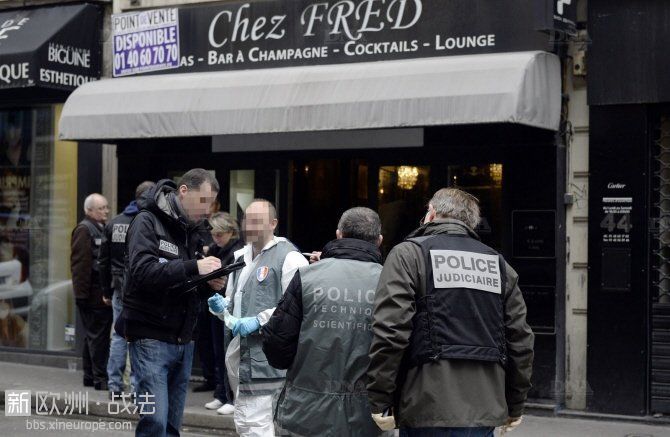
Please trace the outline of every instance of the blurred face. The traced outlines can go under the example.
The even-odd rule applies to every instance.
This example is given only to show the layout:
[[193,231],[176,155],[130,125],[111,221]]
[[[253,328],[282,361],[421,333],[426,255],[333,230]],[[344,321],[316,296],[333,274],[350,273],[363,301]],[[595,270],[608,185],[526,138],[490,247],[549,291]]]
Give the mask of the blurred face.
[[277,225],[277,219],[271,219],[268,205],[264,202],[254,202],[248,206],[245,212],[244,229],[246,241],[253,244],[264,243],[268,242],[274,234],[275,229]]
[[109,213],[109,208],[108,203],[105,197],[101,196],[95,196],[92,208],[87,211],[87,215],[93,220],[99,222],[103,222],[107,221]]
[[212,190],[211,184],[209,182],[205,182],[197,189],[190,189],[185,185],[180,186],[178,192],[178,196],[182,207],[187,215],[189,220],[193,222],[197,222],[204,219],[209,215],[210,209],[216,198],[217,192]]
[[212,231],[211,235],[216,245],[220,247],[225,247],[230,241],[232,237],[233,233],[234,232],[230,232]]

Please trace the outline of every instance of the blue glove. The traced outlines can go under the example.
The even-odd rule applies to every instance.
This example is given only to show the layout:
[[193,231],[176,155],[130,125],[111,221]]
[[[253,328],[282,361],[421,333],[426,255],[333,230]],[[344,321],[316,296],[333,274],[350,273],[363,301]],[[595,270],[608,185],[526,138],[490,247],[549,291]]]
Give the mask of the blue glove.
[[254,332],[258,331],[260,328],[260,323],[256,317],[245,317],[245,318],[238,319],[233,327],[232,332],[233,336],[241,335],[241,337],[245,337]]
[[227,308],[229,304],[228,300],[223,297],[220,294],[216,293],[208,299],[208,305],[210,309],[213,313],[218,314],[223,313],[226,308]]

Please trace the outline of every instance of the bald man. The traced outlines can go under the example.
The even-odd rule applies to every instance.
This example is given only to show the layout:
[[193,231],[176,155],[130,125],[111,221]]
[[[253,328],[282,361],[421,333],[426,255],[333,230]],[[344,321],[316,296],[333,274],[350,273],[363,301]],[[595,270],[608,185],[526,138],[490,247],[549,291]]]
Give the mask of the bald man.
[[224,317],[223,309],[229,306],[233,316],[238,319],[232,328],[232,334],[240,343],[240,360],[238,368],[229,371],[239,379],[235,399],[234,421],[238,435],[242,437],[271,437],[275,435],[272,417],[272,397],[284,384],[285,371],[278,370],[270,366],[262,349],[261,327],[266,324],[291,281],[297,269],[307,265],[307,261],[289,240],[274,235],[278,223],[275,206],[265,199],[256,199],[246,208],[243,227],[247,245],[234,253],[235,260],[244,260],[246,265],[243,269],[232,274],[229,278],[226,292],[229,302],[216,293],[209,301],[212,312],[220,317]]
[[104,302],[99,276],[98,257],[104,237],[104,225],[108,217],[109,211],[108,202],[102,195],[95,193],[90,195],[85,199],[84,208],[85,218],[73,229],[71,244],[71,267],[74,295],[83,333],[78,329],[77,334],[83,340],[82,359],[84,375],[83,380],[84,386],[92,386],[97,390],[107,390],[107,373],[106,369],[109,353],[111,324],[112,324],[112,308]]

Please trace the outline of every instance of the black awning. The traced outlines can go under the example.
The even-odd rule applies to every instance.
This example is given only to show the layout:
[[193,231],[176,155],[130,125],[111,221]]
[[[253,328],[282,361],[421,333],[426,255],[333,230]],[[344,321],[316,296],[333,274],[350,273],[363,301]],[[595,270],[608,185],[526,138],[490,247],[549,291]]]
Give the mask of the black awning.
[[102,11],[98,6],[87,4],[68,5],[0,12],[0,90],[33,87],[41,87],[66,91],[70,91],[86,82],[97,80],[100,76],[101,55],[100,34],[102,23]]

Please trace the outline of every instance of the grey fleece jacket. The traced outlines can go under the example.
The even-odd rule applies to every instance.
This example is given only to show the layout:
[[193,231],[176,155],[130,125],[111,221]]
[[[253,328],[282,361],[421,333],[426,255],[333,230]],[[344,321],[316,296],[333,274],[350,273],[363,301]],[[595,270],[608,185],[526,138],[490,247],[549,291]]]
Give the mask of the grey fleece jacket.
[[[376,292],[372,326],[373,336],[370,352],[368,395],[372,412],[378,413],[393,406],[397,425],[404,427],[457,427],[500,426],[509,417],[521,417],[531,382],[534,336],[526,320],[526,306],[518,282],[518,274],[506,263],[506,289],[504,293],[504,318],[508,360],[505,369],[499,363],[469,360],[442,360],[408,369],[402,366],[402,360],[412,332],[412,319],[416,310],[415,299],[425,293],[426,285],[425,263],[419,247],[411,242],[402,242],[391,251],[385,263]],[[445,233],[466,234],[474,238],[479,237],[461,221],[446,219],[426,224],[414,232],[411,237]]]

